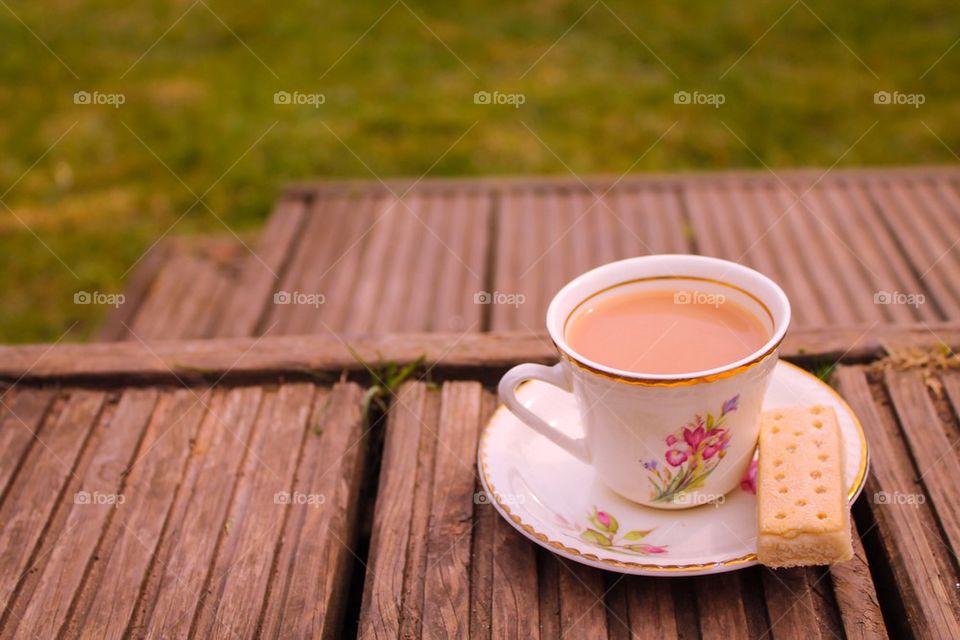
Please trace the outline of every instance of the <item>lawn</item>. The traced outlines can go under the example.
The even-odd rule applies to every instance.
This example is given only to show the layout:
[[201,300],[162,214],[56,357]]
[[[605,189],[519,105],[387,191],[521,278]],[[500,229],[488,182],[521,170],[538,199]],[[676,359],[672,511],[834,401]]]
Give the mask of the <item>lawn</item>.
[[[347,3],[182,1],[176,2],[9,2],[0,7],[0,114],[0,201],[1,342],[89,338],[108,307],[73,304],[77,291],[119,292],[129,270],[155,239],[165,234],[255,234],[283,183],[311,177],[440,176],[495,174],[588,174],[743,167],[850,166],[956,162],[960,144],[955,74],[960,55],[955,6],[946,2],[862,3],[857,6],[827,2],[679,3],[585,2]],[[922,96],[923,104],[874,104],[877,91]],[[707,104],[675,104],[675,93],[685,92]],[[489,92],[495,104],[476,104],[476,92]]]

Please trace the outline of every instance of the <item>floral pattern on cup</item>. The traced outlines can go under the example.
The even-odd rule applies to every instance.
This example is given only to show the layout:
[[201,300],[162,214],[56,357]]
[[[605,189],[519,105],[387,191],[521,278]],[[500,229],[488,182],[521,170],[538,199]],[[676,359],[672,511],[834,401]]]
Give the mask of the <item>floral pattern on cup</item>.
[[681,427],[665,439],[667,447],[662,464],[654,459],[642,462],[652,486],[650,500],[654,502],[671,502],[684,493],[700,488],[725,456],[732,435],[724,426],[728,415],[738,409],[739,394],[724,402],[718,415],[708,412],[705,418],[697,414],[693,421]]
[[667,545],[659,546],[640,542],[655,530],[631,530],[619,536],[619,522],[611,513],[595,508],[588,516],[590,526],[574,523],[556,513],[557,523],[563,528],[575,535],[583,542],[597,548],[616,551],[632,555],[645,556],[658,555],[668,553]]
[[754,458],[751,462],[741,481],[740,486],[742,490],[755,495],[757,494],[757,484],[758,464],[758,460]]

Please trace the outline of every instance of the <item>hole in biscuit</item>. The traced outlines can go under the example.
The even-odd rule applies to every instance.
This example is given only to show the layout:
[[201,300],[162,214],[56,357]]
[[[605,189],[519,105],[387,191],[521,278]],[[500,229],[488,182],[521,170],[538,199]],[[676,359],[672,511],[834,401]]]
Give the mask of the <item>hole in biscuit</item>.
[[789,490],[787,487],[783,486],[778,489],[778,492],[781,494],[787,494]]
[[818,494],[822,494],[827,492],[827,488],[823,486],[817,486],[814,491]]
[[780,467],[783,463],[784,462],[780,459],[776,459],[773,463],[774,467]]
[[786,514],[782,512],[775,514],[776,519],[780,519],[781,520],[786,518]]
[[810,413],[817,415],[821,413],[823,409],[822,407],[818,406],[815,406],[810,408]]
[[820,429],[823,427],[823,422],[819,420],[816,420],[812,422],[812,424],[815,428]]
[[780,432],[780,428],[777,426],[773,426],[771,430],[771,432],[775,434]]
[[827,518],[828,517],[826,513],[822,512],[820,512],[817,514],[817,518],[821,520],[823,520]]
[[814,479],[819,479],[822,475],[821,471],[817,470],[814,470],[810,472],[810,477]]
[[779,413],[774,413],[773,416],[772,416],[774,420],[779,420],[783,418],[783,414],[778,412]]
[[803,434],[803,432],[799,430],[795,430],[793,433],[794,436],[802,436]]
[[780,472],[775,475],[775,479],[779,481],[779,480],[783,480],[785,476],[784,473]]
[[806,500],[800,499],[795,502],[795,505],[801,507],[806,506],[807,503]]
[[830,458],[829,457],[826,453],[822,453],[817,456],[820,461],[826,461]]
[[787,451],[791,453],[795,452],[797,448],[796,444],[792,443],[786,447]]

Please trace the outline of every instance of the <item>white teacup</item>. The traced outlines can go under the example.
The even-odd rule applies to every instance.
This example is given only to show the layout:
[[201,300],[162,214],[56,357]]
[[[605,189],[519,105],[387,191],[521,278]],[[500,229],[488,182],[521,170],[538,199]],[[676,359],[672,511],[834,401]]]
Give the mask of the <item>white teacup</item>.
[[[652,255],[614,262],[586,272],[560,289],[547,310],[547,329],[562,358],[552,367],[529,363],[516,366],[506,373],[499,385],[499,395],[508,408],[526,424],[579,459],[593,466],[602,481],[622,496],[648,506],[675,510],[716,501],[738,485],[752,458],[757,443],[762,402],[790,320],[790,304],[782,289],[765,275],[730,261],[691,255]],[[740,360],[712,369],[681,374],[643,374],[610,367],[588,359],[571,348],[565,337],[565,324],[574,311],[587,299],[639,289],[668,287],[696,291],[703,301],[714,299],[734,301],[752,313],[769,329],[770,338],[761,348]],[[568,437],[533,413],[516,397],[516,388],[527,380],[540,380],[574,393],[585,435],[579,439]]]

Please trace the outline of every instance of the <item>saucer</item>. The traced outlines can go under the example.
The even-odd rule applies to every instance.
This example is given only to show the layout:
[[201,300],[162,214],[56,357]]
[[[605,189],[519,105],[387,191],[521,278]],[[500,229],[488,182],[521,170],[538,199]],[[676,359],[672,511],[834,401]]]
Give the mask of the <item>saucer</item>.
[[[748,489],[749,483],[737,488],[716,503],[679,510],[663,510],[642,506],[620,496],[600,482],[591,466],[581,462],[533,431],[501,405],[487,423],[478,448],[478,465],[483,486],[493,505],[522,534],[558,555],[597,568],[636,575],[687,576],[725,572],[756,565],[756,496]],[[861,424],[849,406],[830,386],[797,366],[781,361],[776,365],[762,409],[819,404],[833,407],[837,414],[845,450],[845,479],[850,503],[858,496],[864,484],[868,463],[867,444]],[[582,436],[574,397],[569,393],[538,380],[524,383],[517,392],[521,402],[571,437]]]

